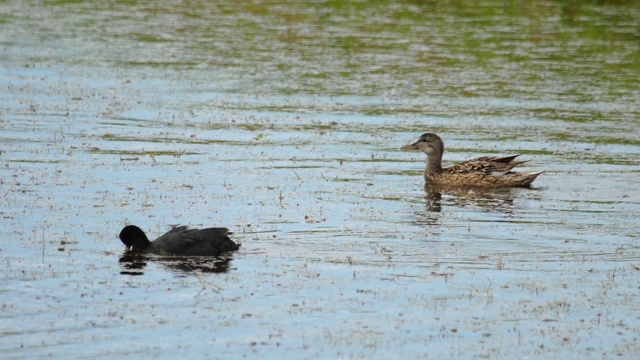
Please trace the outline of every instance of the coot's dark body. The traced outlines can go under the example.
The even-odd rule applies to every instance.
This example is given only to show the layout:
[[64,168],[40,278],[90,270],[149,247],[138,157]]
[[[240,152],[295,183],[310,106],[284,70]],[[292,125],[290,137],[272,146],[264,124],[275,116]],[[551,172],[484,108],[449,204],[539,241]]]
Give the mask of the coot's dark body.
[[152,242],[150,242],[144,232],[139,227],[132,225],[128,225],[120,232],[119,237],[128,250],[143,253],[163,255],[194,256],[216,256],[226,252],[237,250],[240,247],[227,236],[231,234],[227,228],[188,229],[186,226],[179,226],[172,229]]

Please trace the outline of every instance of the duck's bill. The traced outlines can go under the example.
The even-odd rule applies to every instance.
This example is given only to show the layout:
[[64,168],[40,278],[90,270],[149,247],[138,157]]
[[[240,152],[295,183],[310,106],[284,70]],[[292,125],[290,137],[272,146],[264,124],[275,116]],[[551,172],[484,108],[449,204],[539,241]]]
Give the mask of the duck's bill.
[[418,148],[417,143],[412,143],[414,144],[406,145],[401,147],[402,150],[418,150]]

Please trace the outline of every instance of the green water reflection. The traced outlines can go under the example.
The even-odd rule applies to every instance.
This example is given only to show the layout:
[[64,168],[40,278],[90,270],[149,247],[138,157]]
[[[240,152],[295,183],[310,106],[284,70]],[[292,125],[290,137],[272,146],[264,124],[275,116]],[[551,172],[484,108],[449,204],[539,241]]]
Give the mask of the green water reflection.
[[[565,101],[575,103],[622,101],[636,103],[638,98],[640,67],[640,3],[636,1],[482,1],[470,3],[466,1],[343,1],[282,3],[269,1],[185,2],[150,1],[102,3],[98,2],[52,1],[37,9],[48,14],[48,21],[42,22],[25,13],[34,9],[28,2],[10,3],[2,17],[6,44],[28,37],[44,46],[43,53],[28,55],[29,62],[81,61],[119,67],[159,67],[181,72],[210,73],[201,80],[211,82],[211,89],[259,94],[340,95],[374,96],[394,98],[478,98]],[[83,47],[63,45],[70,42],[84,43]],[[25,14],[18,16],[13,10],[23,10]]]

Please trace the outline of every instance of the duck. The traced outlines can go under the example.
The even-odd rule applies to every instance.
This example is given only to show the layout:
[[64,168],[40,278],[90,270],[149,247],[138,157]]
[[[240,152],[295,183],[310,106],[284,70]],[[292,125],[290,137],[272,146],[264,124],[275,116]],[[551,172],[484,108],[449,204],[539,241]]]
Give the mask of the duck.
[[119,238],[123,243],[128,251],[146,254],[152,254],[174,256],[217,256],[223,253],[238,250],[240,246],[229,238],[231,234],[227,228],[220,227],[218,228],[190,229],[186,226],[177,226],[153,241],[149,241],[144,231],[134,225],[128,225],[123,228],[119,234]]
[[511,169],[528,161],[514,161],[519,155],[513,155],[501,157],[480,157],[465,161],[448,168],[442,168],[441,164],[444,151],[444,143],[439,135],[432,133],[423,133],[417,142],[400,147],[404,150],[418,150],[424,152],[427,156],[427,164],[424,174],[425,181],[429,184],[439,185],[472,186],[490,188],[521,187],[530,187],[533,181],[545,171],[529,172],[515,172]]

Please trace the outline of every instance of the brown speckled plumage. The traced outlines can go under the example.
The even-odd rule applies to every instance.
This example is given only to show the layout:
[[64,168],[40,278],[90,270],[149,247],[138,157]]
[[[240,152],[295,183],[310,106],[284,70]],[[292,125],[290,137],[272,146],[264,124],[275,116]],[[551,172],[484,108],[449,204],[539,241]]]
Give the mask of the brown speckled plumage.
[[448,168],[442,168],[441,164],[444,151],[444,143],[438,135],[431,133],[424,133],[417,142],[401,147],[405,150],[419,150],[427,154],[427,165],[424,175],[426,183],[437,184],[490,187],[528,187],[544,171],[523,173],[511,171],[514,167],[527,161],[513,161],[520,155],[515,155],[503,157],[482,157],[468,160]]

